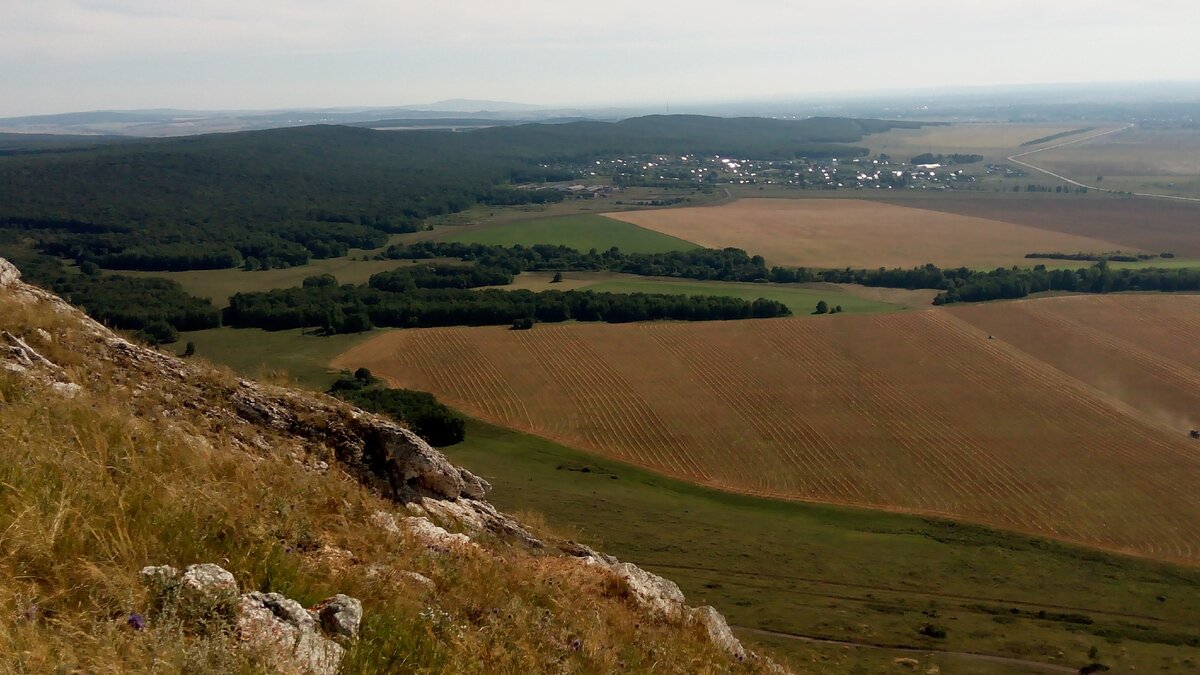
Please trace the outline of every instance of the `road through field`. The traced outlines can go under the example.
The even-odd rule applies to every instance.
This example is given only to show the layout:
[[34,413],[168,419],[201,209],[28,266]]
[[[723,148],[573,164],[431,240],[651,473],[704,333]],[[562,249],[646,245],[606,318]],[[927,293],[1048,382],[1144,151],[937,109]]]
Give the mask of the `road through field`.
[[395,331],[359,345],[335,359],[335,368],[367,367],[399,386],[426,390],[477,417],[704,485],[762,496],[836,503],[949,517],[1162,559],[1200,563],[1200,443],[1186,438],[1200,406],[1200,371],[1192,366],[1198,349],[1187,336],[1200,322],[1200,296],[1110,296],[1060,298],[895,314],[726,322],[607,325],[540,325],[530,332],[491,327]]
[[[1137,125],[1131,123],[1123,127],[1098,133],[1081,138],[1009,156],[1007,160],[1075,186],[1103,192],[1115,193],[1119,191],[1083,183],[1051,171],[1020,160],[1020,158],[1068,146],[1085,143],[1096,139],[1126,131]],[[1135,196],[1168,199],[1189,202],[1200,202],[1200,198],[1187,197],[1154,193],[1131,193]]]

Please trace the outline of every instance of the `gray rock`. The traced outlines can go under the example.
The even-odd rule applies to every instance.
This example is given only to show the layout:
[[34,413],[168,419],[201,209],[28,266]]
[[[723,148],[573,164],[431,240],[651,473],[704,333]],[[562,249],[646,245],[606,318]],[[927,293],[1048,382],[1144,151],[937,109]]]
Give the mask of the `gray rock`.
[[217,565],[208,563],[189,565],[180,578],[181,599],[185,601],[192,601],[208,603],[214,603],[236,598],[238,594],[238,586],[235,578],[231,573]]
[[276,671],[287,673],[306,673],[312,675],[336,675],[346,650],[335,641],[320,634],[313,616],[298,603],[279,594],[254,592],[242,595],[237,625],[239,634],[246,646],[266,656]]
[[692,619],[703,626],[712,642],[732,658],[740,661],[747,659],[747,652],[739,640],[735,637],[722,614],[712,607],[706,605],[692,610]]
[[467,535],[460,533],[451,533],[423,517],[410,517],[402,520],[403,524],[417,543],[431,550],[447,553],[462,547],[478,548]]
[[679,616],[684,607],[685,596],[674,582],[644,570],[631,563],[619,563],[609,568],[619,576],[625,580],[635,601],[640,605],[654,613],[667,617]]
[[357,639],[363,614],[362,603],[357,599],[341,594],[337,594],[316,606],[312,609],[317,613],[321,626],[326,633],[336,638]]
[[6,260],[0,257],[0,287],[6,287],[18,282],[21,278],[21,274],[20,270]]

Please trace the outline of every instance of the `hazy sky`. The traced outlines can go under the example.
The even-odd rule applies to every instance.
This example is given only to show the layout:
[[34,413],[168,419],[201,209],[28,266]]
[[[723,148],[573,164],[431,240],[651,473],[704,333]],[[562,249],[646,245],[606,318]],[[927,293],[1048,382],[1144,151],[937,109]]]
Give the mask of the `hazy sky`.
[[1200,79],[1200,4],[1195,0],[725,0],[504,0],[0,0],[0,115],[154,107],[215,109],[315,106],[398,105],[452,98],[480,98],[548,104],[606,104],[704,101],[883,88],[1064,82]]

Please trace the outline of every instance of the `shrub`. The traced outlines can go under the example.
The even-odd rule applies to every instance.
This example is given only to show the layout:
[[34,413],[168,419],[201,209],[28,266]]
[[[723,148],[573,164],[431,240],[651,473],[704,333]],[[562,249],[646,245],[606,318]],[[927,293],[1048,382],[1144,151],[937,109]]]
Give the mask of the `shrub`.
[[930,623],[926,623],[918,630],[919,634],[936,639],[944,639],[946,636],[946,631],[943,627]]

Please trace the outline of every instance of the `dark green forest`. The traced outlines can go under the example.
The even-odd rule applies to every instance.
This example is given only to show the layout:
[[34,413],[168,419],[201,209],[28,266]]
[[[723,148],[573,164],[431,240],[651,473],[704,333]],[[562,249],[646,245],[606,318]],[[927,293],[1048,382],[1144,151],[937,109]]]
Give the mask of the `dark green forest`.
[[662,153],[721,153],[758,157],[861,155],[866,149],[849,146],[867,133],[915,123],[825,118],[791,121],[752,118],[730,119],[693,116],[655,116],[608,123],[532,124],[481,129],[472,132],[424,131],[390,132],[339,126],[318,126],[155,140],[96,141],[96,145],[57,146],[53,139],[31,139],[24,153],[9,144],[9,156],[0,156],[0,230],[24,234],[43,253],[116,270],[255,269],[306,264],[309,259],[344,256],[348,249],[381,247],[390,233],[417,231],[426,218],[460,211],[477,204],[503,205],[562,199],[559,193],[514,190],[511,184],[573,178],[551,164],[600,157]]

